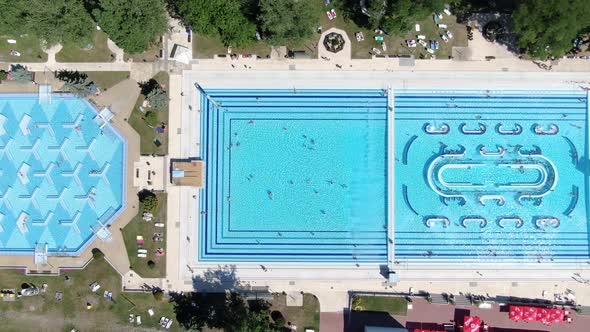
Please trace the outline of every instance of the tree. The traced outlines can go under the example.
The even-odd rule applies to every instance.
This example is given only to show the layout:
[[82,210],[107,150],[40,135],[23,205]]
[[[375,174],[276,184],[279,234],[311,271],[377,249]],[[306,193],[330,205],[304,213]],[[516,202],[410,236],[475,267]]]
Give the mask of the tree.
[[76,0],[54,0],[50,1],[42,0],[29,0],[27,7],[27,17],[26,22],[30,29],[29,31],[45,41],[49,46],[58,43],[69,43],[81,46],[86,44],[91,41],[92,35],[95,25],[90,16],[84,7],[82,1]]
[[0,30],[4,34],[10,35],[15,37],[22,34],[31,34],[37,36],[48,45],[52,45],[58,43],[69,43],[82,46],[88,43],[91,39],[92,34],[94,30],[94,24],[89,14],[85,9],[82,1],[76,0],[55,0],[51,1],[41,0],[0,0],[0,10],[2,14],[0,18]]
[[160,110],[165,110],[168,106],[169,98],[167,92],[163,90],[160,86],[158,86],[154,89],[153,89],[147,94],[146,99],[149,103],[151,108],[157,109]]
[[216,37],[219,36],[224,45],[230,45],[239,47],[245,45],[254,39],[256,31],[255,25],[247,19],[242,10],[241,5],[241,1],[231,0],[186,0],[177,3],[179,13],[193,30],[202,34]]
[[381,27],[389,33],[394,34],[404,33],[411,29],[416,22],[425,18],[435,11],[441,11],[444,5],[444,0],[389,0],[386,8],[386,12],[381,21]]
[[86,97],[95,93],[98,89],[94,83],[94,82],[89,80],[87,74],[76,71],[65,70],[61,70],[55,73],[55,77],[60,80],[65,82],[62,90],[69,92],[81,97]]
[[580,31],[590,26],[590,22],[587,18],[590,13],[586,0],[528,0],[520,3],[513,14],[514,29],[518,37],[518,45],[527,53],[535,58],[546,59],[550,57],[559,57],[563,55],[573,48],[572,42]]
[[276,327],[275,325],[271,323],[268,313],[264,311],[256,311],[248,310],[242,319],[239,326],[235,331],[238,332],[279,332],[281,331],[280,327]]
[[500,40],[505,37],[506,33],[506,29],[500,22],[496,21],[490,21],[483,27],[483,31],[482,32],[485,39],[491,42],[495,42],[496,40]]
[[363,9],[363,11],[368,18],[368,23],[371,28],[378,28],[380,25],[383,16],[386,12],[387,0],[365,0],[365,6]]
[[19,82],[32,82],[33,80],[33,73],[31,72],[25,67],[19,64],[14,64],[16,65],[11,65],[10,74],[12,80]]
[[153,212],[156,208],[158,205],[158,199],[156,195],[152,192],[148,190],[143,190],[138,193],[139,202],[140,204],[140,209],[144,212]]
[[281,45],[290,42],[298,44],[313,35],[315,29],[319,22],[319,18],[315,9],[310,0],[259,0],[260,10],[258,17],[261,31],[270,36],[271,42],[276,45]]
[[97,8],[93,10],[93,15],[101,27],[118,46],[130,53],[140,53],[144,51],[162,35],[167,30],[167,19],[165,7],[163,0],[100,0]]

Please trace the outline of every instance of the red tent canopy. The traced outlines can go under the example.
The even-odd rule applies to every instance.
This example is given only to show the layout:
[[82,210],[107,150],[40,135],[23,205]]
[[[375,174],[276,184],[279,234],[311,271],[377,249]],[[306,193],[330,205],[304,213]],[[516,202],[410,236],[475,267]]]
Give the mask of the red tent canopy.
[[561,323],[564,321],[565,315],[564,310],[560,309],[551,309],[549,313],[548,322],[553,323]]
[[509,308],[509,319],[513,320],[514,321],[519,321],[523,319],[523,308],[519,306],[510,305]]
[[529,321],[535,321],[537,318],[537,308],[533,307],[523,306],[523,314],[524,320]]
[[480,331],[481,323],[481,319],[477,316],[465,316],[464,318],[464,322],[463,331],[466,332],[478,332]]

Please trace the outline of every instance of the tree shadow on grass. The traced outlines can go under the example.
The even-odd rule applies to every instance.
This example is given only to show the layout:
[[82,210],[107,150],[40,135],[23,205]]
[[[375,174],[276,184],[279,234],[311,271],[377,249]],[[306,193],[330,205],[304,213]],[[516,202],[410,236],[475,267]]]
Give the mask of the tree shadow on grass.
[[238,324],[244,316],[247,310],[246,306],[240,295],[234,292],[239,286],[240,282],[236,275],[234,265],[219,266],[217,269],[209,269],[200,275],[193,276],[193,287],[195,291],[187,293],[169,293],[172,301],[177,322],[186,329],[190,329],[199,330],[206,326],[210,328],[224,328],[230,330]]

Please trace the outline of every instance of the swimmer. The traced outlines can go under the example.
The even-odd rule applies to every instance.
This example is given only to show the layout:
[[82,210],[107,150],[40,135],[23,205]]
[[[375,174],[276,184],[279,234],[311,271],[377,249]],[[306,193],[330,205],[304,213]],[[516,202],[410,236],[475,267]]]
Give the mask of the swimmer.
[[269,199],[272,200],[273,200],[273,195],[272,191],[267,191]]

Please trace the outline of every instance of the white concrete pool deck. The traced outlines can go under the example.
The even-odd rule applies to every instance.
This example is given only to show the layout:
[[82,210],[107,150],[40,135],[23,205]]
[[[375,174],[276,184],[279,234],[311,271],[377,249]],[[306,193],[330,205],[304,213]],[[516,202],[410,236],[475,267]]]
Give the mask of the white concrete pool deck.
[[[192,276],[201,274],[208,269],[218,269],[220,265],[235,265],[237,276],[243,284],[254,286],[269,286],[271,291],[306,291],[319,295],[322,311],[340,311],[347,306],[347,295],[349,290],[378,291],[407,291],[410,287],[431,292],[445,292],[542,297],[543,291],[547,294],[562,293],[567,289],[573,290],[580,303],[590,303],[590,288],[584,281],[590,278],[590,263],[564,267],[539,264],[500,267],[492,265],[447,266],[443,265],[419,266],[392,265],[401,280],[394,288],[390,287],[375,264],[286,263],[261,262],[267,267],[265,273],[257,263],[201,263],[197,262],[198,234],[199,192],[195,189],[177,187],[168,185],[168,249],[167,278],[163,284],[167,289],[182,290],[193,290]],[[182,76],[172,75],[170,81],[170,139],[169,147],[170,159],[200,157],[200,111],[198,91],[194,87],[195,81],[206,88],[356,88],[418,88],[438,90],[453,89],[515,89],[538,90],[557,89],[580,90],[580,86],[590,86],[587,72],[465,72],[461,71],[449,72],[318,71],[258,70],[205,70],[196,64],[199,70],[185,71]]]

